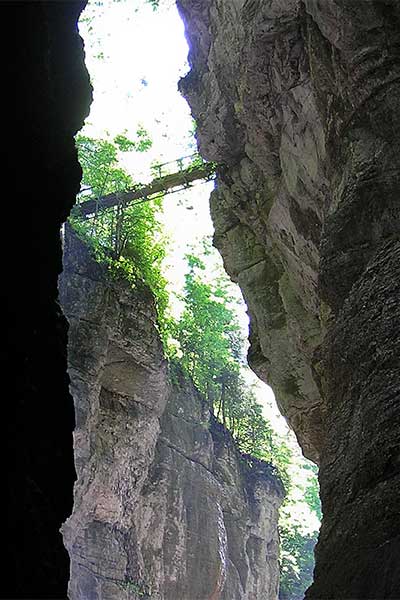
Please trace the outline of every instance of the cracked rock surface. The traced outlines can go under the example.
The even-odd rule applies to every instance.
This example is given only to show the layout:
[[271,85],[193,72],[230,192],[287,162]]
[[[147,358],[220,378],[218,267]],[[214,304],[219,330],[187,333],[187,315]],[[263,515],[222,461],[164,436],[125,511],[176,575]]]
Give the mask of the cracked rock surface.
[[320,464],[320,483],[324,518],[316,555],[315,581],[306,598],[325,599],[400,598],[400,574],[395,565],[400,555],[399,482],[400,417],[399,399],[399,297],[400,61],[400,5],[393,0],[193,0],[178,0],[190,46],[191,71],[180,83],[198,125],[198,142],[203,156],[221,165],[211,202],[216,244],[232,279],[240,284],[251,318],[249,362],[257,374],[274,388],[280,408],[295,432],[306,456]]
[[325,134],[316,105],[301,29],[302,23],[298,2],[197,2],[183,0],[178,3],[185,22],[190,43],[192,71],[181,83],[181,89],[188,100],[198,125],[198,142],[203,156],[225,166],[220,169],[217,188],[211,198],[211,210],[215,228],[215,244],[222,254],[226,269],[234,281],[238,282],[249,309],[251,322],[249,363],[257,374],[273,386],[281,409],[293,427],[307,456],[318,460],[323,438],[323,405],[311,362],[316,348],[320,344],[324,328],[320,313],[320,300],[317,290],[319,259],[318,249],[324,212],[328,201],[328,185],[323,162],[325,155]]
[[156,326],[153,300],[147,289],[132,289],[125,282],[112,283],[103,268],[91,259],[85,246],[66,228],[64,270],[60,282],[61,301],[70,324],[69,345],[69,370],[76,409],[75,454],[78,478],[75,490],[74,512],[62,529],[71,560],[70,600],[108,600],[149,598],[156,600],[246,600],[258,598],[277,599],[279,578],[277,517],[283,494],[282,485],[267,465],[247,459],[237,451],[228,432],[213,420],[193,384],[184,377],[178,367],[167,368]]

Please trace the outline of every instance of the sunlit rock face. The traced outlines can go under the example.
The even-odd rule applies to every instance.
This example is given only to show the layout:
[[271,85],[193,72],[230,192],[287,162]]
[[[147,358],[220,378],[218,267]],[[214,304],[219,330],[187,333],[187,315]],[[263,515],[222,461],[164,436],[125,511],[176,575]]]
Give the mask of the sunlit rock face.
[[201,152],[209,159],[225,165],[212,198],[211,207],[215,230],[215,244],[222,253],[227,271],[241,287],[251,318],[251,345],[249,359],[252,368],[274,388],[281,409],[295,430],[307,456],[317,459],[323,442],[323,408],[315,374],[312,369],[312,356],[321,339],[323,329],[317,285],[319,259],[318,248],[323,217],[329,196],[323,164],[325,153],[325,136],[314,98],[304,43],[301,33],[303,19],[297,2],[196,2],[185,0],[178,3],[185,21],[191,48],[192,72],[180,83],[198,124],[198,139]]
[[290,422],[307,456],[319,462],[324,519],[318,548],[315,581],[306,598],[400,598],[400,573],[395,565],[400,555],[399,482],[399,256],[400,5],[394,0],[238,0],[228,3],[221,0],[178,0],[191,48],[191,72],[180,84],[198,124],[198,140],[203,156],[222,164],[211,202],[216,246],[220,249],[229,275],[241,286],[251,318],[249,363],[260,376],[274,387],[280,407]]
[[257,598],[276,599],[279,578],[277,512],[283,497],[282,486],[268,467],[247,460],[239,454],[226,430],[210,419],[209,412],[191,382],[184,378],[178,367],[167,368],[155,322],[155,310],[152,297],[145,288],[133,290],[125,282],[112,283],[104,269],[91,259],[85,246],[67,228],[65,244],[64,272],[60,282],[62,304],[70,324],[69,347],[69,369],[76,408],[75,454],[78,473],[73,514],[62,530],[71,560],[70,600],[110,600],[142,597],[163,600],[253,600]]

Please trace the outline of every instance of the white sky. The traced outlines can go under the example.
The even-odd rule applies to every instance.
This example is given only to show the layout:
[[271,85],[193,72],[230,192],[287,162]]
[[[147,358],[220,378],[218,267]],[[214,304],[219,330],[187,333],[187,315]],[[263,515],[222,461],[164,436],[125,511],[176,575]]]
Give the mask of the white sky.
[[[150,164],[156,162],[166,162],[196,152],[190,132],[192,125],[189,107],[178,91],[177,82],[188,70],[187,58],[188,49],[184,34],[184,29],[173,0],[161,0],[162,7],[155,12],[141,0],[104,0],[102,8],[90,1],[79,27],[86,44],[86,64],[95,86],[93,103],[83,133],[93,137],[114,136],[125,131],[127,136],[134,139],[139,124],[148,131],[153,142],[153,148],[145,153],[121,154],[121,161],[137,181],[144,182],[150,180]],[[163,221],[170,243],[165,268],[171,292],[181,290],[184,282],[185,263],[184,256],[189,246],[197,244],[205,235],[211,235],[213,230],[209,213],[208,200],[213,183],[195,185],[188,191],[165,196]],[[294,436],[289,431],[284,418],[280,415],[271,388],[260,382],[249,369],[245,378],[256,386],[257,397],[264,409],[265,414],[279,434],[288,436],[288,442],[296,454],[300,455]],[[247,316],[244,304],[240,319],[247,333]],[[93,17],[92,24],[84,21],[89,15]]]

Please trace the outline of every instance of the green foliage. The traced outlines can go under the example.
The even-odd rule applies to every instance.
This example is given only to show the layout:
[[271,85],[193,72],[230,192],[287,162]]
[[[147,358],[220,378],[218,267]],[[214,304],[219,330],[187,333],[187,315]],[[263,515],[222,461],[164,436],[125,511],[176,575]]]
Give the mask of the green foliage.
[[[254,391],[246,382],[242,374],[244,363],[242,352],[244,342],[235,308],[235,301],[229,290],[225,275],[214,277],[212,283],[206,282],[206,264],[202,257],[187,254],[188,272],[185,277],[184,299],[184,309],[180,319],[174,326],[173,336],[178,340],[181,352],[180,362],[184,371],[192,378],[196,386],[207,401],[211,412],[230,430],[240,449],[245,453],[266,461],[274,463],[278,468],[285,486],[289,488],[289,480],[287,474],[287,465],[290,460],[290,449],[277,439],[270,425],[262,413],[262,407],[258,404]],[[210,251],[206,246],[204,254],[204,259]]]
[[320,522],[322,518],[321,508],[321,504],[319,494],[319,488],[317,476],[318,474],[318,469],[315,464],[310,464],[303,467],[308,470],[309,474],[307,480],[307,485],[304,496],[307,503],[312,511],[316,514],[316,515]]
[[145,581],[139,580],[128,579],[118,584],[124,590],[134,595],[139,598],[147,599],[151,599],[151,587]]
[[[149,202],[137,201],[126,206],[121,204],[111,208],[102,210],[88,218],[73,217],[70,222],[80,236],[90,243],[96,258],[107,265],[113,275],[126,278],[134,284],[142,281],[150,288],[155,296],[159,319],[159,324],[163,332],[166,326],[166,310],[168,303],[165,280],[161,272],[161,266],[165,253],[165,242],[157,215],[162,207],[162,198]],[[136,141],[129,140],[124,134],[116,136],[113,141],[79,135],[76,140],[79,158],[83,169],[82,183],[84,191],[81,199],[99,198],[110,193],[122,192],[135,187],[131,177],[119,164],[119,152],[145,151],[152,143],[144,129],[138,129]]]
[[[321,513],[317,475],[317,467],[303,458],[299,459],[290,466],[289,472],[296,470],[297,482],[291,494],[287,497],[281,510],[279,525],[281,541],[281,552],[280,563],[281,567],[280,600],[303,600],[306,589],[311,585],[314,566],[314,548],[317,541],[319,524],[321,517]],[[312,518],[313,513],[316,518]]]
[[119,152],[129,152],[134,151],[141,152],[145,151],[151,147],[152,142],[144,128],[139,127],[136,134],[138,138],[133,141],[128,139],[124,133],[115,136],[114,140],[95,139],[82,135],[76,136],[76,143],[78,151],[78,156],[83,169],[83,185],[88,188],[90,196],[99,198],[110,193],[124,191],[133,187],[133,182],[131,177],[124,169],[119,166]]
[[136,143],[130,140],[123,134],[118,134],[114,139],[114,143],[118,148],[121,152],[127,152],[132,151],[136,149]]
[[83,170],[82,185],[86,192],[84,199],[91,197],[99,198],[107,194],[118,191],[125,191],[134,185],[131,176],[123,169],[119,166],[118,159],[118,152],[119,148],[116,143],[108,140],[99,139],[95,139],[82,135],[78,135],[76,139],[76,144],[78,151],[78,157]]
[[311,585],[313,577],[314,561],[314,549],[317,539],[318,532],[309,532],[305,533],[302,528],[298,523],[293,523],[290,518],[287,518],[284,524],[280,526],[281,546],[281,573],[280,592],[279,596],[280,600],[303,600],[305,591]]
[[198,272],[205,271],[205,265],[200,259],[192,255],[187,255],[189,270],[185,277],[185,286],[184,293],[185,309],[177,326],[176,334],[183,353],[181,361],[183,367],[190,375],[198,388],[209,401],[210,407],[214,405],[213,398],[223,383],[221,379],[224,369],[233,371],[237,368],[232,356],[232,346],[235,339],[239,334],[239,327],[233,316],[233,311],[227,307],[230,299],[220,282],[211,285],[204,282]]
[[158,9],[160,4],[160,0],[146,0],[146,2],[152,6],[153,10],[154,11]]

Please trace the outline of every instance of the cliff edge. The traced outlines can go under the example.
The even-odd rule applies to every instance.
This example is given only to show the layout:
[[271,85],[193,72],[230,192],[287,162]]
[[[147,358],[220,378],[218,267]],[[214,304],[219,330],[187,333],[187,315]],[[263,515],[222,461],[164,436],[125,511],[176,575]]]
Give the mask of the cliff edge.
[[283,498],[283,487],[270,466],[240,454],[228,432],[212,418],[199,393],[176,365],[166,365],[156,324],[153,297],[143,285],[134,289],[125,281],[113,281],[105,269],[91,258],[87,247],[66,227],[64,270],[60,280],[60,292],[63,309],[69,321],[69,370],[76,409],[75,454],[78,477],[73,514],[64,527],[64,539],[71,558],[71,577],[69,593],[71,600],[90,598],[94,600],[148,598],[156,600],[253,600],[257,598],[277,599],[279,576],[278,558],[279,542],[277,527],[278,510]]

